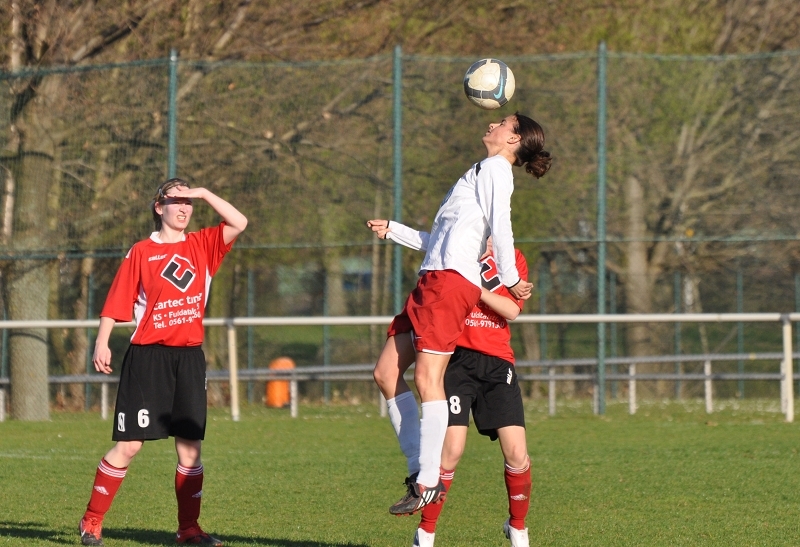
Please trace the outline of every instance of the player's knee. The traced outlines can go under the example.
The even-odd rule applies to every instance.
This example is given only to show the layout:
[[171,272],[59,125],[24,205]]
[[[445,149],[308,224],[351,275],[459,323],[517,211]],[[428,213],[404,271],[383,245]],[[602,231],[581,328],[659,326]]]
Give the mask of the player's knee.
[[446,444],[442,451],[441,464],[445,469],[453,469],[456,467],[464,453],[464,447],[448,447]]
[[176,449],[179,464],[186,467],[198,467],[201,463],[201,445],[199,441],[188,441],[184,439],[176,439]]
[[523,469],[529,465],[529,457],[526,450],[522,447],[515,450],[511,450],[510,453],[504,455],[506,465],[514,469]]
[[380,387],[382,387],[383,378],[383,374],[381,370],[376,366],[373,370],[373,378],[376,384]]
[[430,370],[418,366],[415,370],[414,375],[414,382],[421,394],[422,393],[441,385],[441,382],[436,383],[437,375],[432,374]]
[[373,372],[373,378],[375,382],[385,395],[394,382],[396,384],[396,379],[395,375],[389,374],[385,367],[376,366]]
[[140,441],[124,441],[122,442],[118,442],[115,447],[115,451],[124,459],[129,461],[135,457],[144,444]]

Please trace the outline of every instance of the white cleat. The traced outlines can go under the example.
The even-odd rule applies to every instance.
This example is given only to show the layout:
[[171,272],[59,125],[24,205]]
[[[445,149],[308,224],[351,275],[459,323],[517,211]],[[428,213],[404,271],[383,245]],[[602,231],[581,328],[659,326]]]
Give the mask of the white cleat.
[[433,547],[434,543],[435,533],[429,533],[422,529],[418,528],[415,535],[412,547]]
[[503,531],[505,535],[510,541],[511,547],[529,547],[528,528],[521,530],[517,529],[509,525],[509,520],[506,520],[503,526]]

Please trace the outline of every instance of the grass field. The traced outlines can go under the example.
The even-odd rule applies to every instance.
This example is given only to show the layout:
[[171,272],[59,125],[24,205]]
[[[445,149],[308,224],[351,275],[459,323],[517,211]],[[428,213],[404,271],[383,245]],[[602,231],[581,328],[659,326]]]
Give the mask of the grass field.
[[[546,403],[526,402],[534,487],[529,522],[531,546],[755,546],[800,545],[800,424],[784,424],[775,400],[723,403],[720,411],[707,416],[701,401],[642,404],[636,417],[627,415],[627,404],[608,404],[606,417],[593,416],[588,402],[562,403],[555,418],[546,416]],[[388,421],[377,416],[377,406],[300,407],[300,418],[291,420],[287,411],[245,406],[240,423],[232,423],[224,410],[212,410],[204,450],[206,473],[202,525],[231,546],[321,547],[410,546],[418,517],[392,518],[386,510],[403,492],[404,464]],[[50,423],[0,422],[0,545],[78,545],[76,526],[87,502],[97,461],[110,446],[110,424],[91,414],[56,414]],[[176,513],[173,488],[175,457],[171,440],[147,443],[134,462],[105,522],[105,541],[108,546],[173,545]],[[472,432],[437,531],[437,546],[506,546],[500,527],[507,515],[499,446]]]

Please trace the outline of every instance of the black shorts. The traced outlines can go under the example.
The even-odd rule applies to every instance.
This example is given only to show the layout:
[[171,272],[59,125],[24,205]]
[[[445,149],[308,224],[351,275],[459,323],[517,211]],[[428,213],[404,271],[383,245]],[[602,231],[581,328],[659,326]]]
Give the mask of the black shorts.
[[525,426],[523,402],[514,365],[508,361],[465,348],[457,347],[446,368],[444,384],[449,410],[449,425],[469,426],[469,409],[471,409],[477,430],[483,435],[489,436],[493,440],[497,439],[497,429],[509,426]]
[[186,347],[173,347],[158,345],[130,345],[123,360],[115,409],[112,440],[119,441],[164,439],[172,436],[192,440],[203,440],[205,432],[207,411],[206,366],[204,354],[200,346]]

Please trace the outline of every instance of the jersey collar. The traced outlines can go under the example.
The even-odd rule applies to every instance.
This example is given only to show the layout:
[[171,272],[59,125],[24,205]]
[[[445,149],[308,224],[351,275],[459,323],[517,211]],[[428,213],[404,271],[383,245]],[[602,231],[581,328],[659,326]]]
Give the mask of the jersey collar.
[[[155,242],[159,244],[164,244],[164,242],[159,238],[158,233],[159,232],[152,232],[150,236],[150,239]],[[186,241],[186,237],[185,234],[182,234],[182,238],[181,241]]]

